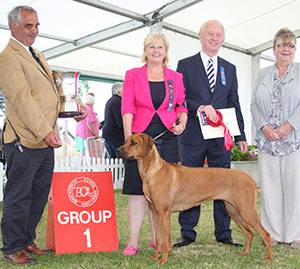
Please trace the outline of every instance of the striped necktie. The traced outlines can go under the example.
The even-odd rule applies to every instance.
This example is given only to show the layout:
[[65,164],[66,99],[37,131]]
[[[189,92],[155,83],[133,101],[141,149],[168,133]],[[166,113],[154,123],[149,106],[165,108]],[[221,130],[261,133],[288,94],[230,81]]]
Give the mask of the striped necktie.
[[36,54],[31,46],[30,45],[29,50],[31,53],[33,57],[37,62],[44,70],[46,72],[39,58]]
[[207,75],[210,87],[211,93],[213,92],[215,87],[214,70],[213,60],[210,58],[208,62],[207,73]]

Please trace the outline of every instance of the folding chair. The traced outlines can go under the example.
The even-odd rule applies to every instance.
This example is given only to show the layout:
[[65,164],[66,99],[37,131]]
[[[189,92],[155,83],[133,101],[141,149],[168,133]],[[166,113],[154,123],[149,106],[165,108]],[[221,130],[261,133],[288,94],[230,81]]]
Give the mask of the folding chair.
[[105,140],[102,138],[88,137],[85,143],[85,148],[86,156],[89,157],[94,158],[92,157],[99,158],[105,158],[109,157],[109,155],[104,143]]

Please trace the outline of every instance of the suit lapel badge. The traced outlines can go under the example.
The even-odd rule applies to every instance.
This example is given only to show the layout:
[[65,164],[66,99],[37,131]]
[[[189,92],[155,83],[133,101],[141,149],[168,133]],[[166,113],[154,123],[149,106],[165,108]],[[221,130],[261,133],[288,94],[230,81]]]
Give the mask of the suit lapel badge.
[[220,68],[221,82],[223,86],[226,86],[226,81],[225,68],[221,66]]

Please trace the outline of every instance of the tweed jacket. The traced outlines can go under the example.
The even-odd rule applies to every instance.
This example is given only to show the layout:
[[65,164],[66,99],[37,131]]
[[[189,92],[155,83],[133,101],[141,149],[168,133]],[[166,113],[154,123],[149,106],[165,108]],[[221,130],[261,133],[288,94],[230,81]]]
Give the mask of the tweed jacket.
[[[262,126],[269,124],[269,113],[271,105],[273,87],[275,70],[274,65],[261,69],[258,73],[253,88],[251,104],[251,111],[253,120],[257,130],[256,136],[256,140],[266,141],[264,134],[261,130]],[[300,141],[300,63],[294,63],[282,86],[281,109],[282,107],[281,116],[281,124],[289,122],[294,128],[284,141],[291,142]]]
[[10,122],[20,138],[20,143],[24,146],[30,148],[45,148],[49,146],[44,142],[44,138],[54,129],[58,135],[57,121],[59,109],[59,96],[52,76],[52,72],[45,59],[41,53],[35,50],[41,61],[44,68],[44,70],[23,46],[13,39],[10,39],[8,45],[0,54],[0,87],[5,98],[5,117],[3,129],[3,136],[4,143],[9,143],[16,140],[16,136],[10,124]]

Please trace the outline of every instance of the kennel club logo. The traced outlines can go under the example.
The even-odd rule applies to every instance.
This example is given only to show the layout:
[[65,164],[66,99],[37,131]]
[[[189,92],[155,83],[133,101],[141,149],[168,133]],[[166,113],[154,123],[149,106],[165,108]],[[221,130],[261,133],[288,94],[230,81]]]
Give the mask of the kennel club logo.
[[68,197],[72,203],[79,207],[88,207],[94,204],[96,201],[99,195],[99,191],[97,186],[95,182],[91,179],[86,177],[78,177],[71,181],[68,187]]

